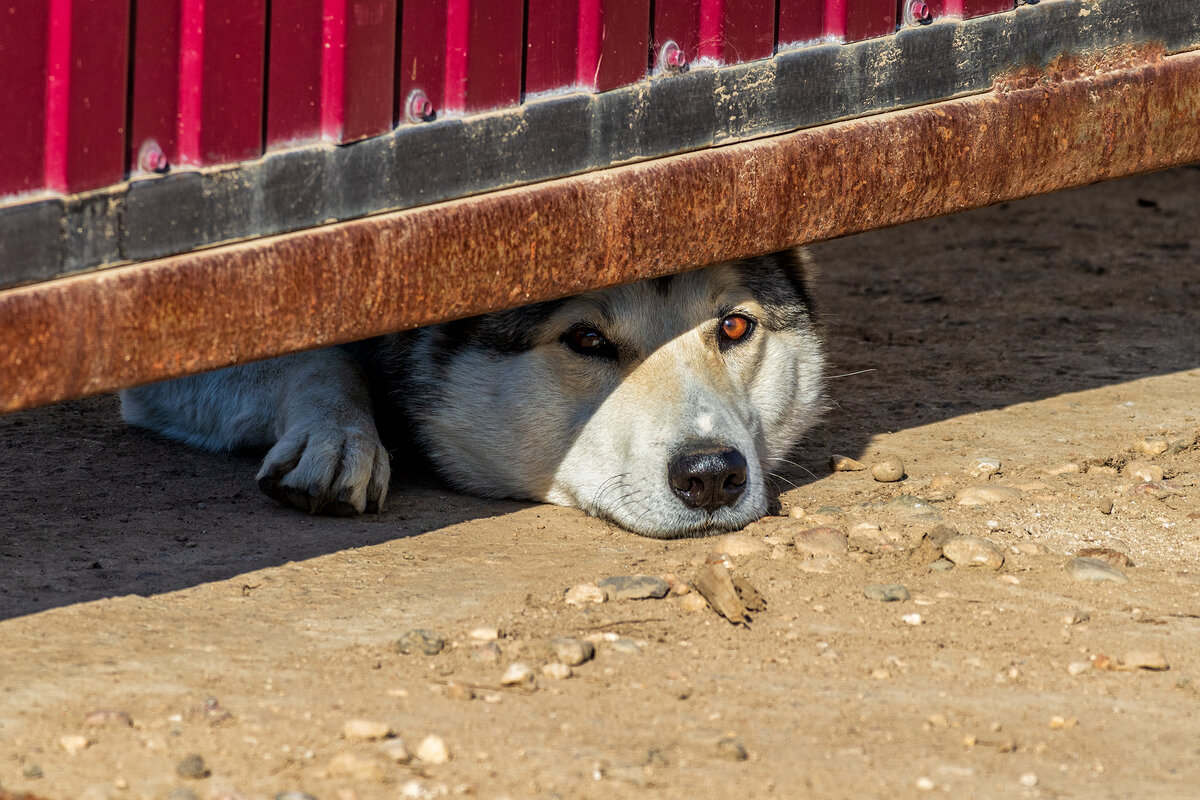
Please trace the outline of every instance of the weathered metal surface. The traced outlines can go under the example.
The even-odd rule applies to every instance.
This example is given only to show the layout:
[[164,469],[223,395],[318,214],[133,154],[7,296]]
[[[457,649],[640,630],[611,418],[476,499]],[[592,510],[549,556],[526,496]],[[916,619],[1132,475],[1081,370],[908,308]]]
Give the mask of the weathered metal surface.
[[0,292],[5,337],[0,345],[0,410],[11,410],[481,312],[1021,197],[1200,160],[1200,53],[1171,56],[1126,52],[1125,67],[1105,72],[1105,64],[1063,60],[1047,73],[1018,73],[988,94],[416,209]]
[[[0,205],[0,288],[126,261],[137,261],[515,186],[891,110],[989,90],[995,78],[1026,63],[1042,67],[1064,52],[1084,53],[1132,43],[1161,42],[1169,53],[1200,48],[1200,4],[1193,0],[1060,0],[1022,6],[1013,13],[908,28],[895,35],[847,45],[821,45],[789,50],[757,63],[687,71],[598,94],[578,93],[540,98],[516,108],[465,118],[402,125],[392,133],[344,146],[321,145],[277,151],[254,161],[155,175],[87,194],[49,197],[36,212],[26,204]],[[446,9],[445,0],[408,0],[404,25],[437,21],[406,13],[421,4]],[[138,19],[151,12],[175,5],[139,3]],[[428,34],[432,54],[442,54],[441,38]],[[646,0],[604,0],[607,9]],[[413,62],[404,56],[403,80],[410,79]],[[147,74],[134,60],[134,85]],[[174,145],[159,140],[168,162]],[[140,116],[135,88],[134,129]],[[613,65],[606,43],[602,60]]]

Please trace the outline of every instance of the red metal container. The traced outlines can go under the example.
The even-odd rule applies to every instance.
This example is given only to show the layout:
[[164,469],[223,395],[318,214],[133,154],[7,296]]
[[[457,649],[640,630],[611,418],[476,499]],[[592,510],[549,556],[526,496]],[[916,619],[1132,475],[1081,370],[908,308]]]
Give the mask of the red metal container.
[[320,139],[337,142],[348,142],[383,133],[392,127],[394,112],[394,78],[397,13],[397,0],[291,0],[273,3],[270,22],[267,103],[267,143],[269,147]]
[[129,27],[129,0],[10,0],[0,23],[0,102],[5,122],[0,130],[0,194],[15,194],[46,189],[62,192],[84,191],[120,181],[124,177],[125,105]]
[[963,18],[970,18],[1012,10],[1015,6],[1014,0],[926,0],[928,6],[935,17],[949,16]]
[[520,102],[523,47],[524,6],[522,0],[402,0],[399,89],[402,117],[425,117],[429,114],[412,113],[421,106],[421,97],[428,98],[431,113],[454,115],[514,105]]
[[256,157],[262,153],[264,52],[266,43],[266,0],[182,0],[178,2],[137,3],[134,19],[133,92],[130,148],[137,165],[147,168],[145,155],[159,148],[169,163],[199,165],[229,162]]
[[896,29],[899,9],[895,0],[779,0],[778,27],[778,41],[781,45],[805,43],[824,38],[833,41],[857,41],[890,34]]
[[[775,0],[657,0],[654,9],[654,55],[657,68],[672,69],[700,59],[709,64],[741,63],[772,56],[775,40]],[[683,57],[675,55],[674,47],[678,48]]]
[[648,59],[650,11],[649,0],[527,0],[525,94],[536,94],[567,88],[603,91],[634,83],[646,77]]

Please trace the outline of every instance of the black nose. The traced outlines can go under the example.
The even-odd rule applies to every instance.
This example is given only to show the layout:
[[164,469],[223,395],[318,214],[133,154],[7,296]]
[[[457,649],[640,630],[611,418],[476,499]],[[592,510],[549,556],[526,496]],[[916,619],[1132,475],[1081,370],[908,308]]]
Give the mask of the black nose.
[[668,463],[668,482],[675,493],[688,507],[701,508],[710,513],[715,512],[718,508],[734,504],[741,495],[745,487],[747,468],[746,458],[738,450],[718,445],[706,445],[689,449],[679,453]]

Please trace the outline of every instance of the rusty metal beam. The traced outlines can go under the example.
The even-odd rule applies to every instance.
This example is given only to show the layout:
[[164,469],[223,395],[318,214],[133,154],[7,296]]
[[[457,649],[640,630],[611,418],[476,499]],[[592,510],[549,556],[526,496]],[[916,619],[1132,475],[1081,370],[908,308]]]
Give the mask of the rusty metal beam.
[[1097,61],[1059,60],[1048,70],[1010,75],[987,94],[355,221],[0,292],[4,339],[0,346],[0,410],[8,411],[567,294],[762,252],[1200,160],[1200,52],[1165,57],[1144,49],[1110,54]]

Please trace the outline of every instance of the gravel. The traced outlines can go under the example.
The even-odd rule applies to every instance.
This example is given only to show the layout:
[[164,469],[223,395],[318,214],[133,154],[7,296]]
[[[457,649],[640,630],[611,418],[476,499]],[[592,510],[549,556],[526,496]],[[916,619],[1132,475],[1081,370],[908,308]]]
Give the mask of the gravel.
[[880,457],[870,468],[871,475],[877,482],[894,482],[902,480],[905,476],[905,468],[902,460],[898,455],[888,454]]
[[760,539],[744,534],[732,533],[721,536],[712,542],[712,548],[714,552],[722,553],[734,558],[744,558],[754,556],[763,555],[769,552],[770,548],[767,543]]
[[592,643],[582,639],[567,637],[561,637],[551,641],[551,647],[558,661],[569,666],[577,666],[591,660],[595,655],[595,648]]
[[428,764],[439,765],[447,763],[451,758],[451,753],[443,738],[432,733],[426,737],[417,748],[416,757],[421,761]]
[[845,554],[848,549],[848,539],[846,535],[836,528],[828,527],[816,527],[799,531],[793,538],[793,546],[797,552],[807,557],[830,556]]
[[592,604],[604,603],[607,599],[606,592],[594,583],[583,583],[572,587],[565,592],[564,597],[566,604],[574,606],[582,606]]
[[896,602],[909,600],[911,595],[907,587],[901,584],[887,584],[883,585],[869,585],[865,587],[863,591],[864,597],[871,600],[883,602]]
[[830,455],[829,467],[831,471],[836,472],[849,471],[862,471],[867,469],[866,465],[850,457],[838,454]]
[[979,566],[998,571],[1003,565],[1005,560],[1003,553],[990,541],[976,537],[966,536],[959,536],[947,540],[943,546],[943,554],[946,559],[959,566]]
[[395,650],[402,654],[421,654],[433,656],[439,654],[445,646],[445,640],[439,635],[428,629],[418,628],[409,631],[402,635],[396,643]]
[[176,770],[177,774],[184,778],[193,779],[202,779],[210,776],[211,772],[203,757],[198,754],[190,754],[177,763]]
[[670,589],[668,583],[660,577],[646,575],[630,575],[626,576],[614,576],[602,579],[597,584],[598,588],[604,592],[607,600],[623,600],[658,599],[666,596]]
[[386,723],[380,721],[365,719],[352,719],[343,724],[343,737],[349,740],[372,741],[385,739],[392,735],[391,727]]
[[1018,488],[1000,485],[983,484],[965,487],[957,493],[955,499],[957,504],[967,506],[978,506],[1017,501],[1023,498],[1024,494]]
[[1126,583],[1130,580],[1127,575],[1107,562],[1096,558],[1082,557],[1075,557],[1066,562],[1064,569],[1073,580],[1084,582],[1105,582]]

